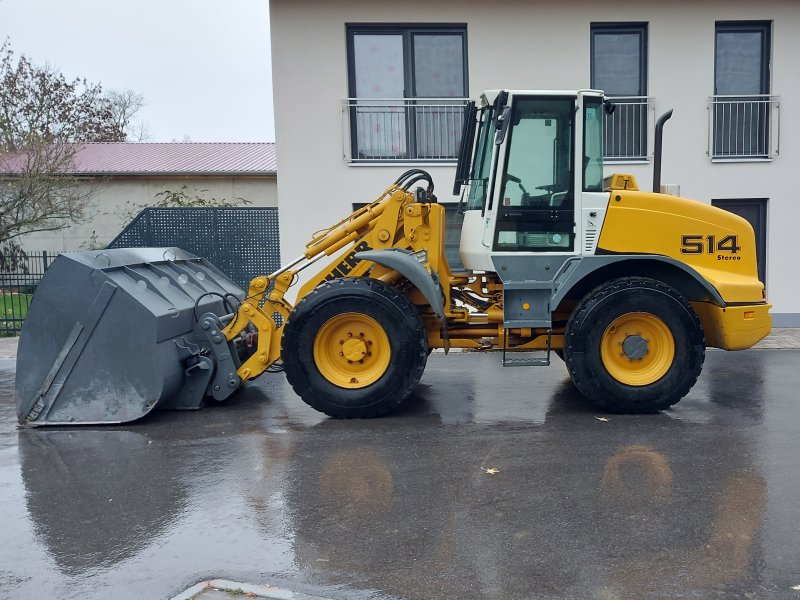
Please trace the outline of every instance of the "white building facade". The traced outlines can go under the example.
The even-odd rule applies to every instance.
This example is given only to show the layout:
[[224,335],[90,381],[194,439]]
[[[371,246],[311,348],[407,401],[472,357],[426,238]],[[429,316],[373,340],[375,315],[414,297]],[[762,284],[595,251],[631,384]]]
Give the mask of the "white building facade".
[[[602,89],[616,100],[617,111],[606,120],[605,174],[619,172],[635,174],[641,189],[651,189],[653,175],[654,125],[658,116],[672,108],[675,112],[664,128],[662,182],[683,195],[734,211],[752,222],[759,244],[760,264],[776,326],[800,326],[800,281],[793,223],[800,220],[800,204],[794,197],[794,173],[800,163],[800,84],[795,63],[800,56],[800,4],[791,0],[658,2],[646,0],[605,3],[580,0],[567,4],[512,0],[499,4],[460,1],[381,3],[353,0],[332,3],[319,0],[270,0],[277,145],[281,146],[278,189],[283,262],[299,255],[312,233],[342,219],[356,204],[372,201],[405,169],[420,167],[433,174],[440,203],[458,203],[451,193],[465,98],[476,98],[484,89]],[[450,235],[458,237],[456,219]]]

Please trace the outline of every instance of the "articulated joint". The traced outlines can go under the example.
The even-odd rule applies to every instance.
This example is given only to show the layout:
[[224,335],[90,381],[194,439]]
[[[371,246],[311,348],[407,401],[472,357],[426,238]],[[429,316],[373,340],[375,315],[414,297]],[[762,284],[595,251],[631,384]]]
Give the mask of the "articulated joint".
[[248,292],[248,296],[252,297],[258,294],[263,294],[267,288],[269,284],[269,279],[266,277],[258,277],[250,281]]

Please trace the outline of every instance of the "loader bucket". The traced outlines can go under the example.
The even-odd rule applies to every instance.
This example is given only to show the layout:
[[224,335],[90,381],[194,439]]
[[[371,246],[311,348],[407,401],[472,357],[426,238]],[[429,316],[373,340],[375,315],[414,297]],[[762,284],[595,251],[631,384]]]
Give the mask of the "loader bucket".
[[[205,356],[191,357],[192,333],[204,312],[224,317],[245,294],[209,262],[177,248],[137,248],[83,252],[61,255],[49,267],[35,293],[21,333],[16,366],[16,400],[19,423],[28,425],[118,423],[133,421],[159,407],[200,408],[209,378],[190,378],[192,365],[213,368],[215,363]],[[187,395],[187,387],[197,386],[202,381],[202,387]]]

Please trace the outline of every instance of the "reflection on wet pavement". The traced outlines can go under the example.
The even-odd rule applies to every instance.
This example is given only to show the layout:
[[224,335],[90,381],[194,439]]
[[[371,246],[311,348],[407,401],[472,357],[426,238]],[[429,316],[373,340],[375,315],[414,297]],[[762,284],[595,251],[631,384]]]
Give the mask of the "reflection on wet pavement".
[[178,456],[170,456],[164,445],[141,434],[130,431],[93,431],[90,437],[80,431],[41,431],[25,430],[19,434],[19,453],[26,493],[26,507],[33,520],[35,534],[48,549],[60,571],[67,575],[80,575],[93,569],[114,565],[137,554],[181,515],[187,503],[187,491],[184,482],[172,480],[172,473],[179,469]]
[[159,413],[141,423],[125,427],[16,430],[12,396],[13,362],[0,360],[0,501],[3,507],[3,542],[0,546],[0,597],[33,597],[45,590],[58,598],[165,598],[202,579],[217,577],[267,583],[331,598],[792,598],[800,577],[798,449],[798,351],[710,352],[700,381],[688,398],[664,415],[599,417],[573,389],[560,362],[549,369],[502,369],[495,354],[432,355],[427,371],[409,403],[395,416],[371,421],[334,421],[308,408],[291,393],[282,376],[265,376],[229,403],[193,413]]

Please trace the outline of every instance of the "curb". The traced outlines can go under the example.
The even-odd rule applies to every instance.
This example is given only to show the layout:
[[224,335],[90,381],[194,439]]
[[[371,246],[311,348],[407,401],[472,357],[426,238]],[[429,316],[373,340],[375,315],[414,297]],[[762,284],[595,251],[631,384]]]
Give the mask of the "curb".
[[267,584],[252,584],[224,579],[213,579],[200,582],[171,598],[170,600],[192,600],[199,597],[206,591],[221,591],[246,597],[265,598],[275,600],[331,600],[333,599],[296,592],[271,586]]

